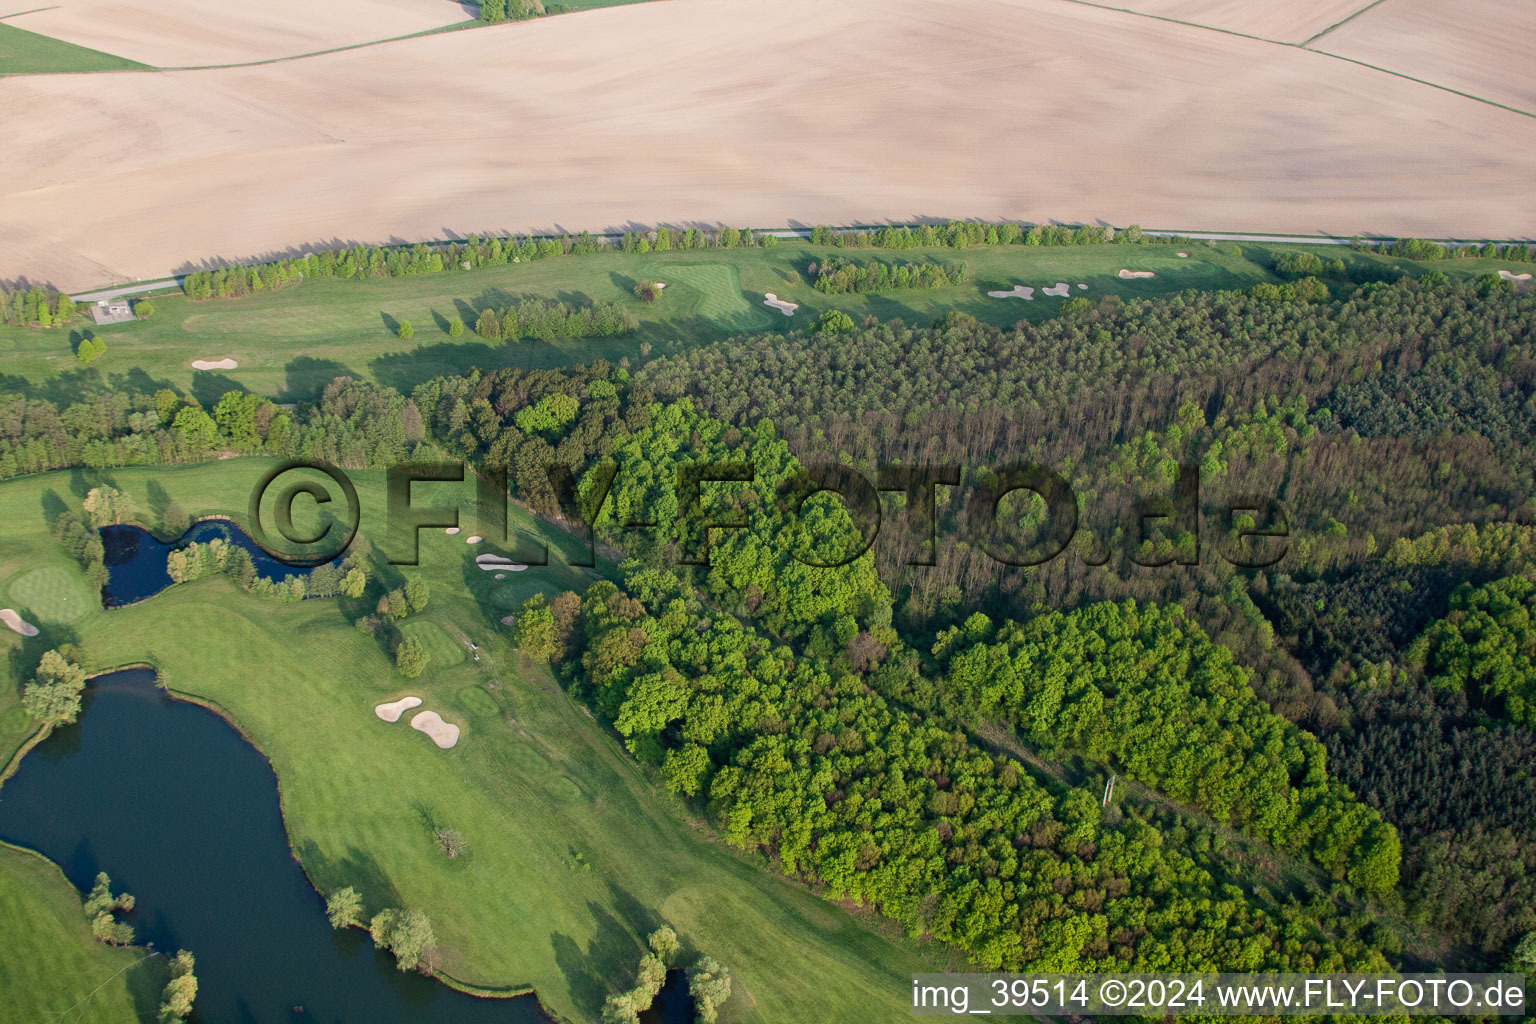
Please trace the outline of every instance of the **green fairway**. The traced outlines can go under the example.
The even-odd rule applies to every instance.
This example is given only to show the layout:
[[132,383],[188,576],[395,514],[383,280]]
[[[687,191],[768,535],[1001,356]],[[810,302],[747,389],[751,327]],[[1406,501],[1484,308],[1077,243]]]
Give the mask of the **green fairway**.
[[[1056,315],[1064,299],[1039,295],[1038,290],[1065,281],[1074,296],[1144,298],[1187,289],[1241,288],[1276,279],[1269,270],[1273,252],[1297,246],[1217,243],[1043,247],[975,247],[964,250],[837,251],[858,261],[964,260],[971,276],[962,286],[874,295],[824,295],[811,289],[806,269],[835,251],[795,241],[773,247],[631,255],[609,252],[479,269],[391,279],[316,280],[239,299],[190,302],[177,293],[154,297],[154,318],[110,327],[48,330],[0,327],[1,386],[7,391],[63,401],[105,387],[145,390],[170,385],[211,405],[226,390],[243,389],[287,401],[314,399],[327,382],[341,374],[372,380],[406,391],[432,376],[506,367],[540,368],[628,358],[632,364],[748,331],[809,329],[822,311],[837,307],[859,320],[868,315],[924,326],[950,310],[964,312],[999,326]],[[456,340],[447,334],[453,316],[472,326],[480,310],[526,298],[615,302],[639,321],[636,333],[618,338],[488,342],[468,332]],[[1485,273],[1507,264],[1482,258],[1419,264],[1331,247],[1309,247],[1326,255],[1399,266],[1411,274],[1436,269],[1457,275]],[[95,364],[81,369],[74,356],[75,341],[87,329],[105,339],[109,349]],[[669,284],[653,305],[632,295],[642,277]],[[769,291],[802,307],[787,318],[761,304]],[[1020,284],[1038,289],[1032,301],[987,297]],[[194,371],[192,360],[236,359],[237,370]],[[392,329],[402,319],[414,324],[415,338],[404,342]],[[1154,278],[1122,280],[1120,269],[1152,271]]]
[[[919,946],[790,885],[756,859],[729,851],[672,799],[653,787],[622,749],[544,670],[519,661],[499,620],[509,606],[536,592],[584,586],[589,577],[561,562],[562,540],[550,535],[551,564],[496,581],[473,565],[473,548],[439,530],[422,530],[419,568],[387,567],[382,472],[355,472],[378,579],[363,598],[279,603],[244,594],[223,577],[178,586],[139,604],[109,612],[95,608],[68,626],[51,624],[10,663],[29,664],[52,643],[73,639],[93,672],[139,660],[153,663],[170,686],[217,704],[252,737],[276,768],[290,841],[317,888],[357,885],[371,910],[388,903],[428,909],[440,942],[445,972],[464,982],[487,987],[532,986],[551,1010],[572,1019],[595,1019],[604,995],[632,981],[639,936],[665,920],[690,947],[729,963],[738,988],[721,1019],[735,1021],[894,1019],[905,1014],[909,973],[943,962],[936,947]],[[191,467],[50,474],[0,484],[0,514],[9,523],[0,587],[35,570],[29,562],[54,545],[43,518],[49,492],[75,505],[80,490],[107,478],[147,504],[152,482],[194,515],[225,511],[242,520],[248,493],[270,461],[233,459]],[[402,624],[426,643],[459,645],[458,664],[435,660],[419,680],[401,678],[378,640],[352,626],[383,592],[415,575],[432,585],[428,609]],[[411,692],[463,730],[457,747],[444,751],[404,723],[380,722],[372,705]],[[438,851],[427,823],[461,830],[474,853],[451,863]],[[537,525],[515,509],[512,526],[520,533],[538,532]],[[479,645],[479,660],[464,656],[461,637]]]
[[400,631],[404,636],[413,637],[420,642],[430,658],[430,663],[433,668],[448,668],[465,661],[465,652],[463,644],[453,639],[435,622],[418,619],[402,623]]
[[36,1024],[47,1021],[112,1022],[153,1021],[165,975],[163,964],[138,948],[113,948],[94,940],[83,911],[80,896],[56,866],[36,854],[0,844],[0,916],[6,939],[0,942],[0,1024]]
[[133,61],[28,31],[0,22],[0,75],[70,72],[145,70],[147,66]]

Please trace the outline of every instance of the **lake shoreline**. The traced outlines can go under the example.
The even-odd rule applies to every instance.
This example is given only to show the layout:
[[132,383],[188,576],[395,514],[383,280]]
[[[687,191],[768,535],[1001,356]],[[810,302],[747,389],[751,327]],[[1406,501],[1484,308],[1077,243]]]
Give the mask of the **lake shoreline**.
[[[153,677],[153,686],[173,702],[195,706],[211,713],[228,725],[259,756],[271,775],[277,798],[277,807],[282,829],[284,846],[289,857],[299,869],[312,892],[323,902],[326,895],[318,887],[294,847],[285,807],[282,779],[265,750],[231,712],[212,698],[174,687],[167,682],[161,670],[153,663],[139,660],[95,671],[86,677],[87,688],[100,679],[131,671],[148,671]],[[544,1018],[552,1024],[573,1024],[570,1020],[554,1012],[540,1000],[532,985],[516,984],[504,987],[479,985],[459,979],[441,970],[420,973],[453,991],[481,1000],[496,1001],[531,998]],[[51,727],[43,726],[24,742],[0,773],[0,789],[18,771],[26,755],[46,741],[55,732]],[[41,851],[0,838],[0,844],[36,857],[64,873],[64,868]],[[367,935],[368,927],[359,924],[351,926]]]

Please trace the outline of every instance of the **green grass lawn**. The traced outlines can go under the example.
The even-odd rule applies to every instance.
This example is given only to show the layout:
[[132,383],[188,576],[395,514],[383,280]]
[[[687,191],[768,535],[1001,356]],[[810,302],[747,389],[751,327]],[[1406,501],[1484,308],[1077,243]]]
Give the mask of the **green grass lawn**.
[[[11,640],[9,664],[16,673],[62,639],[77,642],[91,670],[150,661],[172,687],[217,702],[255,740],[276,768],[292,846],[319,889],[358,885],[372,911],[387,902],[429,909],[451,976],[483,986],[532,985],[549,1008],[571,1019],[594,1019],[606,993],[630,984],[642,934],[665,921],[691,946],[730,965],[737,989],[722,1018],[728,1021],[889,1020],[905,1016],[909,973],[952,960],[791,886],[759,860],[723,847],[684,807],[651,784],[617,743],[540,668],[520,662],[499,619],[530,594],[584,586],[591,577],[560,562],[561,538],[552,536],[552,564],[496,580],[473,565],[477,548],[435,529],[422,531],[419,568],[379,568],[379,587],[419,575],[433,588],[428,608],[408,624],[434,652],[434,662],[417,681],[399,676],[379,642],[352,626],[378,599],[377,587],[357,602],[331,598],[285,605],[252,597],[220,577],[176,587],[141,604],[108,612],[95,608],[71,623],[45,622],[36,641]],[[193,467],[48,474],[0,484],[0,515],[8,525],[0,588],[27,578],[54,546],[43,513],[107,478],[147,503],[152,481],[192,514],[242,511],[268,460],[236,459]],[[373,714],[373,704],[409,693],[462,729],[459,746],[444,752],[403,721],[387,725]],[[354,474],[376,561],[386,554],[382,473]],[[471,857],[449,862],[433,845],[432,826],[456,827],[471,844]],[[446,504],[457,485],[438,485],[418,497]],[[7,917],[0,914],[0,949],[18,947]],[[511,524],[520,535],[539,529],[516,509]],[[459,489],[467,515],[475,494],[468,483]],[[464,655],[466,640],[479,644],[479,660]],[[444,643],[460,654],[451,664]]]
[[140,63],[25,30],[0,22],[0,75],[45,73],[143,70],[148,67]]
[[50,1021],[111,1022],[153,1021],[165,977],[164,966],[140,948],[111,948],[94,940],[83,912],[80,895],[54,864],[35,854],[0,844],[0,981],[0,1024],[37,1024]]
[[[805,269],[832,251],[792,241],[769,249],[701,250],[640,256],[610,253],[397,279],[317,280],[247,298],[190,303],[178,293],[156,298],[153,319],[100,329],[109,351],[89,368],[79,368],[72,353],[82,327],[46,330],[0,327],[0,389],[63,401],[105,386],[141,390],[170,385],[210,403],[227,390],[241,388],[282,400],[311,400],[330,379],[343,373],[407,390],[436,375],[511,367],[539,368],[627,358],[633,363],[752,330],[806,330],[826,308],[925,325],[949,310],[960,310],[998,326],[1053,316],[1064,300],[1037,295],[1033,301],[988,298],[986,292],[1025,284],[1038,288],[1066,281],[1081,296],[1151,297],[1185,289],[1242,288],[1267,279],[1275,245],[1184,243],[1189,259],[1178,258],[1179,246],[979,247],[965,250],[853,251],[853,258],[965,260],[971,279],[958,287],[877,295],[823,295],[810,288]],[[449,319],[457,315],[471,325],[480,309],[531,297],[619,303],[639,320],[639,330],[624,338],[489,343],[469,333],[457,340],[448,336]],[[1432,267],[1456,274],[1483,273],[1504,264],[1478,259],[1419,265],[1328,247],[1323,255],[1400,264],[1414,274]],[[669,284],[651,306],[633,297],[633,286],[643,277]],[[193,371],[191,360],[235,358],[240,367],[229,371]],[[791,318],[761,304],[768,291],[802,306]],[[404,342],[391,331],[398,319],[413,322],[415,337]],[[1119,269],[1152,270],[1155,278],[1122,280]]]

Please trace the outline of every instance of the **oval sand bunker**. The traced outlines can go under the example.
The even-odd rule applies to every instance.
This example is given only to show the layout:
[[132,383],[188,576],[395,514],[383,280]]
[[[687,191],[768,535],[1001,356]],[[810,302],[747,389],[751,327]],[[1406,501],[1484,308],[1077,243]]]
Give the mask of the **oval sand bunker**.
[[445,529],[444,533],[450,536],[457,535],[460,531],[460,527],[450,527]]
[[439,748],[445,749],[452,748],[458,742],[460,731],[458,726],[444,721],[435,711],[423,711],[412,718],[410,724],[411,728],[427,734]]
[[414,696],[407,696],[393,702],[379,704],[375,708],[376,715],[383,721],[392,723],[398,721],[405,711],[419,706],[423,703],[421,698]]
[[34,637],[38,635],[39,631],[38,627],[26,621],[12,608],[0,609],[0,621],[14,632],[26,637]]
[[1151,278],[1155,277],[1155,273],[1148,271],[1135,271],[1121,268],[1118,273],[1118,277],[1122,279],[1130,279]]
[[217,360],[193,360],[190,365],[197,370],[225,370],[238,368],[238,362],[230,357]]

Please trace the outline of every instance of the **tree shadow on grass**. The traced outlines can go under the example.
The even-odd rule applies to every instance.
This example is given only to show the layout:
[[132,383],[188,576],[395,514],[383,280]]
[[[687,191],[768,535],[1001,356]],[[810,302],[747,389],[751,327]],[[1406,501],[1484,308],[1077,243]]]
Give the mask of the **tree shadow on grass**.
[[192,397],[206,409],[212,409],[223,395],[231,391],[246,393],[249,389],[223,373],[201,371],[194,371],[191,389]]
[[635,935],[620,921],[598,904],[588,901],[587,906],[596,924],[594,937],[584,950],[572,937],[559,932],[552,933],[550,939],[557,965],[567,981],[572,1000],[590,1020],[598,1018],[607,995],[633,986],[641,948]]
[[314,888],[318,890],[317,897],[323,905],[324,895],[348,886],[355,888],[362,897],[365,909],[364,916],[387,907],[400,907],[403,903],[400,895],[371,854],[354,846],[349,846],[345,854],[338,856],[325,855],[313,840],[305,840],[295,847],[296,856]]
[[283,396],[292,401],[314,401],[319,397],[325,386],[337,377],[348,376],[356,378],[358,374],[337,361],[306,356],[300,356],[288,362],[285,367],[286,382]]
[[370,362],[369,367],[375,380],[408,396],[414,387],[437,376],[466,373],[472,369],[491,370],[510,367],[512,363],[509,347],[503,343],[492,343],[474,336],[458,343],[442,343],[419,346],[409,351],[380,356]]

